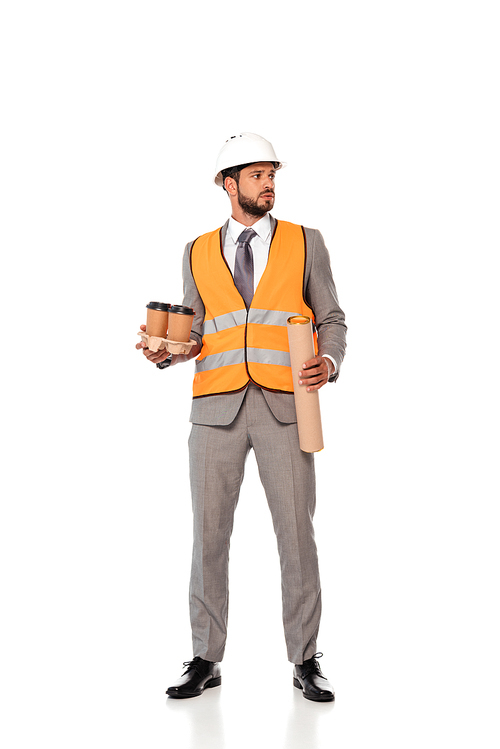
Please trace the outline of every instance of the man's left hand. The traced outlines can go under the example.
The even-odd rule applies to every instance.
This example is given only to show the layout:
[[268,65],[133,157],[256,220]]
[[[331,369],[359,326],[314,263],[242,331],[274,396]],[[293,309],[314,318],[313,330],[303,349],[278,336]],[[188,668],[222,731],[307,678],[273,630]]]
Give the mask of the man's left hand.
[[302,369],[298,374],[299,378],[299,385],[305,386],[308,392],[317,390],[327,383],[329,375],[334,369],[334,365],[329,361],[330,369],[325,357],[318,356],[305,362]]

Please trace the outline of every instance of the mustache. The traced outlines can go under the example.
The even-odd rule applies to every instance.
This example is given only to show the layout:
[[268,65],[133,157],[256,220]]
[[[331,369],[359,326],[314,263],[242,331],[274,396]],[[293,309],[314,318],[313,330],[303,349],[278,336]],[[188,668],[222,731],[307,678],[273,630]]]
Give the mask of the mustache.
[[264,191],[259,195],[261,196],[269,194],[272,194],[274,197],[274,190],[270,189]]

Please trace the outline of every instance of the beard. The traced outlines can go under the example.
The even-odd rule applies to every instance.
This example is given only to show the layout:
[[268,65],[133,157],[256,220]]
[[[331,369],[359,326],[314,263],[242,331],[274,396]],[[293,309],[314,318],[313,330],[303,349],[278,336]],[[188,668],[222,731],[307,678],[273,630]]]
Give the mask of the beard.
[[239,187],[237,187],[238,201],[240,208],[249,216],[260,218],[270,211],[273,206],[273,200],[265,198],[263,203],[259,204],[258,200],[254,200],[245,196],[240,192]]

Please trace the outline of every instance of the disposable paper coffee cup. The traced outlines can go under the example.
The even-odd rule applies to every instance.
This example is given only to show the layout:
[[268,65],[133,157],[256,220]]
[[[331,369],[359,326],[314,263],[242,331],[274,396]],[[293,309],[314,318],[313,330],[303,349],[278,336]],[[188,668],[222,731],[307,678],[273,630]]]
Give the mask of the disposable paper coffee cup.
[[193,318],[194,318],[194,310],[191,308],[179,305],[173,305],[169,311],[169,316],[168,339],[172,341],[185,342],[189,342]]
[[166,338],[168,326],[170,304],[158,302],[151,302],[146,306],[147,310],[146,335],[155,336],[162,338]]

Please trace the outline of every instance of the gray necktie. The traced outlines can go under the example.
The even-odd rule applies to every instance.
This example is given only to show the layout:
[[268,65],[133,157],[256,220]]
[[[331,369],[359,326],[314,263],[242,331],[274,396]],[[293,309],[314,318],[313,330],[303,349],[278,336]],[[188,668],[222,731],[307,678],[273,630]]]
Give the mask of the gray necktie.
[[254,274],[253,253],[249,242],[256,233],[253,229],[247,227],[239,236],[235,259],[234,282],[238,290],[244,299],[247,310],[250,306],[254,295]]

